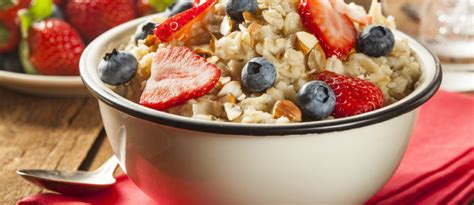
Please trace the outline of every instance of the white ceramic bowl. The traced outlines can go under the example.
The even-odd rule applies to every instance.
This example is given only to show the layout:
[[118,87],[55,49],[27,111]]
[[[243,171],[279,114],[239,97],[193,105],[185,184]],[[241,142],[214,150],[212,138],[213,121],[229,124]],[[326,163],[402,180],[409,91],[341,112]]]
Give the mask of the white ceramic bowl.
[[89,94],[86,88],[82,82],[79,76],[54,76],[34,75],[21,73],[17,73],[6,71],[0,70],[0,86],[24,93],[42,96],[69,97],[79,97],[86,96]]
[[162,204],[329,204],[361,204],[377,192],[390,178],[400,162],[412,131],[419,107],[435,93],[441,83],[441,68],[435,56],[419,43],[403,33],[395,32],[397,38],[407,38],[413,50],[417,53],[423,72],[419,87],[407,97],[397,103],[369,113],[341,119],[284,125],[257,125],[203,121],[164,113],[141,106],[123,98],[104,86],[97,75],[97,65],[105,53],[127,41],[139,23],[144,22],[146,17],[119,26],[104,34],[88,46],[81,58],[80,69],[83,80],[93,95],[99,99],[100,110],[108,137],[122,168],[136,185],[151,197]]

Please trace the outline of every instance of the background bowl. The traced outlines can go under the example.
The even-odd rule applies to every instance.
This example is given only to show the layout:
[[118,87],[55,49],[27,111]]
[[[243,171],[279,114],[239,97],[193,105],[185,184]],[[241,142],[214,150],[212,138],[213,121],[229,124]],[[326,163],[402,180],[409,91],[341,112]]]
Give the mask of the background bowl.
[[436,57],[415,40],[400,32],[395,32],[396,37],[408,39],[412,49],[417,53],[423,72],[417,89],[401,101],[375,111],[342,119],[281,125],[257,125],[203,121],[164,113],[141,106],[123,98],[104,86],[97,75],[97,66],[102,56],[113,48],[127,42],[138,24],[143,22],[148,18],[142,18],[119,26],[102,35],[88,46],[81,58],[80,68],[81,76],[93,95],[98,98],[101,114],[108,137],[122,168],[137,186],[151,197],[162,204],[359,204],[363,203],[379,190],[391,176],[399,164],[409,140],[419,107],[435,93],[441,82],[441,69]]
[[51,76],[35,75],[5,71],[0,71],[0,86],[14,90],[19,92],[42,96],[70,97],[80,97],[89,95],[86,88],[82,82],[79,76]]

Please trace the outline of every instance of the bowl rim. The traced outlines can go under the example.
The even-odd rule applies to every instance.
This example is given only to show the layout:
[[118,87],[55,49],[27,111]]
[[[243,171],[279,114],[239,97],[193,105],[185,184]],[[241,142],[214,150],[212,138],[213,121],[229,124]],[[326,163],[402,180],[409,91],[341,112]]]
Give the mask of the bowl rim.
[[34,83],[35,84],[39,84],[37,83],[52,85],[70,86],[74,86],[81,85],[82,84],[80,76],[52,76],[32,74],[21,73],[17,73],[8,71],[0,70],[0,79],[14,81],[20,83],[26,84],[26,83],[30,84]]
[[440,62],[436,55],[423,44],[417,40],[399,31],[395,31],[396,34],[401,35],[413,42],[417,43],[420,48],[425,50],[433,61],[435,67],[433,78],[424,80],[428,82],[424,89],[415,94],[416,90],[397,103],[366,113],[349,117],[332,120],[315,121],[285,124],[255,124],[223,122],[200,120],[159,111],[139,105],[120,96],[112,91],[101,83],[97,82],[97,75],[94,80],[89,71],[88,59],[91,55],[91,51],[101,49],[105,45],[105,41],[110,42],[115,37],[154,16],[148,16],[128,22],[108,31],[97,38],[87,46],[81,57],[80,64],[80,75],[85,85],[96,98],[106,104],[128,115],[151,122],[166,126],[182,129],[196,131],[219,134],[243,135],[248,136],[276,136],[319,133],[323,133],[348,130],[362,127],[386,121],[414,110],[430,99],[436,92],[439,88],[442,80],[442,70]]

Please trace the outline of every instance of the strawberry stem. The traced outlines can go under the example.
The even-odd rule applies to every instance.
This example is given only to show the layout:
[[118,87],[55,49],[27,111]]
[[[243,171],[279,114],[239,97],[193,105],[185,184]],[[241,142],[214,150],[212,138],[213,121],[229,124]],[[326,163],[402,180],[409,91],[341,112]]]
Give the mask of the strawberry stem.
[[0,24],[0,45],[1,45],[8,42],[8,41],[10,37],[10,32],[4,25]]
[[103,59],[106,61],[110,60],[112,57],[118,55],[118,51],[116,49],[112,49],[114,50],[110,53],[106,53]]
[[41,21],[51,16],[53,12],[54,5],[52,0],[33,0],[31,5],[29,9],[22,9],[18,11],[18,15],[21,23],[21,29],[22,37],[26,39],[28,35],[28,31],[33,22]]
[[29,59],[29,49],[28,44],[25,39],[22,39],[20,42],[19,48],[18,52],[19,52],[20,61],[23,67],[23,68],[27,74],[38,74],[38,73],[32,64]]

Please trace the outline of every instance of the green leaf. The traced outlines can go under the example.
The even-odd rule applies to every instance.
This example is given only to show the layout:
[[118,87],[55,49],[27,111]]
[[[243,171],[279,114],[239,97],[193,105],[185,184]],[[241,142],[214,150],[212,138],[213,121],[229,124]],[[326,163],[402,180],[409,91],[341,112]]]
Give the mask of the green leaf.
[[16,3],[11,0],[0,0],[0,9],[5,9],[15,5],[15,4]]
[[33,19],[33,21],[39,21],[43,20],[47,18],[52,14],[54,5],[52,0],[33,0],[30,8],[29,11],[30,12]]
[[5,43],[9,40],[10,36],[10,31],[5,26],[0,23],[0,45]]
[[174,3],[175,3],[175,0],[149,0],[149,4],[158,12],[160,12],[164,11],[170,6]]
[[24,69],[25,73],[30,74],[38,74],[37,70],[34,67],[31,63],[29,59],[29,48],[26,39],[22,39],[20,42],[19,49],[19,55],[21,63]]

